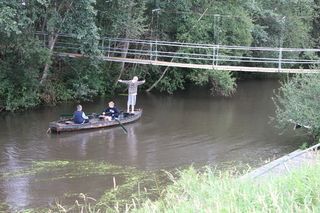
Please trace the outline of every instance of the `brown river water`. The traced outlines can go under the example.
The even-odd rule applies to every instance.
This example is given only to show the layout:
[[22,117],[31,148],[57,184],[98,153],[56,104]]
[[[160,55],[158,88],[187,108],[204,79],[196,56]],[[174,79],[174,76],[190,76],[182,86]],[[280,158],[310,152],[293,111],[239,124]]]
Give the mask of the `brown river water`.
[[[57,119],[61,113],[73,113],[75,103],[64,104],[53,107],[45,107],[31,111],[15,113],[0,113],[0,169],[2,176],[0,180],[0,201],[13,209],[23,209],[33,207],[45,207],[67,193],[77,193],[84,192],[98,196],[111,185],[105,180],[118,174],[101,175],[86,175],[85,170],[83,176],[70,179],[56,177],[50,169],[38,175],[27,174],[8,177],[4,174],[17,172],[30,167],[35,162],[53,162],[58,161],[79,162],[83,161],[98,162],[103,162],[124,168],[132,167],[140,171],[157,171],[163,169],[168,170],[193,165],[208,165],[216,166],[225,164],[230,165],[239,163],[257,165],[265,160],[286,154],[298,148],[305,139],[301,137],[297,137],[293,131],[289,130],[283,134],[270,123],[270,117],[274,115],[274,105],[271,99],[273,95],[273,90],[279,87],[279,82],[272,80],[250,80],[239,82],[237,92],[232,98],[212,97],[207,89],[194,88],[172,95],[139,93],[136,105],[143,108],[143,117],[137,122],[126,126],[129,134],[124,134],[121,128],[117,128],[52,135],[46,134],[49,122]],[[85,112],[100,112],[108,100],[100,100],[83,104]],[[126,96],[120,96],[114,100],[123,110],[126,106]],[[60,172],[65,176],[70,172],[66,169]]]

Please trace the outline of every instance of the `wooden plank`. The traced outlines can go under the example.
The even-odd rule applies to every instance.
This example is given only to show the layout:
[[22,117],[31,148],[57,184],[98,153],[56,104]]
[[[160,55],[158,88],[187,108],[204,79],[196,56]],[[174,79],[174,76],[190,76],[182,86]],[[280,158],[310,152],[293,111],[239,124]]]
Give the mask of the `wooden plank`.
[[[281,69],[281,71],[280,72],[278,68],[256,67],[231,66],[221,65],[217,66],[210,64],[198,64],[182,63],[162,61],[151,60],[137,59],[130,58],[112,57],[108,57],[104,56],[100,58],[106,61],[121,62],[139,64],[149,65],[162,66],[172,67],[187,68],[203,69],[212,70],[212,69],[217,70],[233,71],[240,72],[251,72],[274,73],[320,73],[320,69],[289,69],[285,68]],[[81,54],[69,53],[56,53],[60,56],[67,57],[85,57]]]

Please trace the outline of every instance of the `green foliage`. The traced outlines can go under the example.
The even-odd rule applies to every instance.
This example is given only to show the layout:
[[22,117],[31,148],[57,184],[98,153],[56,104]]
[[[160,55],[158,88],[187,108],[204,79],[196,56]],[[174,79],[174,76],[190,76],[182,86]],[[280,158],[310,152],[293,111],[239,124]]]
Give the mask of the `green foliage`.
[[[123,168],[119,167],[103,162],[85,161],[35,161],[30,167],[10,172],[3,172],[2,179],[9,179],[17,177],[22,177],[39,175],[44,174],[48,172],[52,172],[52,179],[57,179],[72,178],[88,176],[93,175],[106,175],[113,171],[115,173],[119,172],[121,175]],[[129,169],[131,168],[126,168]]]
[[105,35],[109,35],[114,37],[127,38],[139,38],[145,31],[146,26],[145,25],[146,19],[144,13],[145,13],[146,5],[147,0],[112,0],[114,1],[97,0],[97,7],[99,8],[97,25],[102,29],[102,33]]
[[235,92],[236,88],[236,80],[233,76],[232,78],[232,73],[227,71],[211,71],[210,75],[209,73],[209,78],[212,84],[212,92],[215,93],[220,94],[218,95],[228,96],[232,95]]
[[[293,0],[277,1],[273,0],[268,2],[260,0],[248,5],[248,9],[255,20],[255,25],[261,30],[254,33],[266,34],[269,36],[263,36],[261,40],[255,40],[255,43],[264,46],[272,46],[277,47],[281,46],[286,47],[310,47],[312,44],[312,40],[309,32],[312,30],[312,22],[315,6],[314,2],[307,0],[299,1]],[[253,36],[258,39],[258,34]]]
[[[89,99],[101,92],[100,68],[98,60],[94,56],[99,56],[98,45],[98,29],[95,24],[95,9],[93,6],[96,0],[64,1],[41,0],[33,1],[26,1],[23,5],[20,0],[15,0],[7,2],[0,2],[0,34],[1,38],[0,45],[0,64],[1,68],[0,73],[0,96],[1,100],[0,107],[4,106],[6,110],[14,110],[33,107],[43,102],[48,103],[54,103],[75,98],[79,100]],[[64,79],[65,75],[58,76],[55,72],[57,67],[52,68],[48,73],[51,81],[40,88],[39,80],[43,74],[41,71],[47,65],[55,64],[56,61],[51,58],[52,51],[49,46],[46,48],[34,36],[34,32],[47,30],[50,38],[54,38],[58,33],[72,33],[81,44],[80,52],[90,56],[90,62],[84,60],[76,68],[81,72],[73,71],[74,75],[70,75],[71,79]]]
[[42,100],[46,103],[57,103],[62,101],[73,100],[81,101],[86,100],[90,100],[94,97],[100,94],[103,94],[106,86],[106,82],[100,67],[99,65],[96,65],[95,61],[88,58],[89,59],[67,59],[61,60],[56,64],[53,65],[56,71],[51,77],[51,81],[45,85],[43,89],[42,96]]
[[[178,15],[174,17],[170,16],[165,12],[160,14],[160,21],[167,21],[166,23],[170,23],[169,18],[175,23],[176,31],[175,39],[182,42],[207,43],[238,45],[250,45],[252,41],[251,30],[253,26],[251,19],[243,6],[230,1],[227,3],[220,1],[213,3],[210,1],[187,1],[171,2],[167,1],[160,4],[166,10],[176,9],[172,13],[176,12]],[[165,91],[172,93],[178,89],[184,88],[184,84],[188,79],[192,83],[203,86],[211,84],[212,88],[212,92],[219,95],[228,96],[234,92],[236,87],[235,78],[234,79],[229,71],[215,71],[211,70],[207,71],[192,69],[175,69],[165,76],[157,87],[161,91]],[[172,30],[172,26],[169,24],[163,26],[165,29]],[[176,51],[192,53],[192,50],[184,49]],[[178,14],[181,9],[185,14]],[[239,51],[232,54],[243,54]],[[207,54],[206,51],[201,54]],[[237,14],[236,18],[233,14]],[[179,62],[179,59],[174,60]],[[227,55],[229,53],[222,53]],[[204,63],[200,61],[197,63]]]
[[173,94],[173,92],[179,89],[184,89],[184,85],[185,79],[184,81],[184,76],[183,72],[180,71],[182,70],[174,69],[170,71],[169,72],[160,82],[157,86],[158,89],[162,92],[164,91],[170,94]]
[[25,7],[21,4],[21,1],[17,0],[13,0],[9,1],[0,1],[0,33],[4,33],[5,34],[9,37],[9,36],[22,33],[24,28],[28,26],[32,23],[32,19],[27,16],[27,11]]
[[320,204],[320,195],[318,189],[320,185],[318,179],[320,172],[320,164],[310,166],[305,166],[304,168],[294,171],[287,176],[275,178],[271,178],[266,181],[261,180],[259,183],[249,179],[245,180],[235,179],[233,174],[227,173],[220,173],[209,168],[205,172],[200,174],[193,168],[181,172],[181,176],[179,179],[173,178],[173,185],[167,188],[165,197],[157,201],[152,201],[146,202],[143,208],[134,210],[133,212],[209,212],[213,210],[216,212],[318,212]]
[[105,85],[102,77],[102,73],[99,66],[97,66],[93,61],[89,60],[85,60],[66,60],[67,65],[64,69],[63,74],[66,78],[65,83],[72,94],[72,97],[77,100],[88,100],[102,93]]
[[233,76],[232,78],[232,73],[227,71],[209,70],[204,71],[202,70],[194,70],[196,71],[192,72],[188,75],[188,79],[189,79],[197,85],[203,86],[209,84],[207,83],[211,83],[212,87],[212,93],[217,95],[228,96],[232,95],[235,91],[236,87],[236,80]]
[[7,38],[5,45],[7,45],[5,49],[1,52],[4,56],[0,64],[0,99],[4,102],[3,104],[6,110],[15,110],[27,107],[34,107],[40,103],[38,78],[40,69],[48,59],[48,53],[46,49],[42,48],[40,43],[38,41],[27,37],[17,36],[15,37]]
[[315,138],[319,137],[320,131],[320,107],[319,103],[320,91],[320,75],[316,74],[305,74],[301,75],[297,75],[291,78],[284,82],[279,90],[275,95],[274,102],[276,106],[276,119],[278,123],[278,128],[284,128],[295,123],[301,125],[310,127],[311,128],[306,130]]
[[303,150],[308,148],[308,144],[309,143],[305,142],[301,144],[299,148],[300,149],[302,149]]

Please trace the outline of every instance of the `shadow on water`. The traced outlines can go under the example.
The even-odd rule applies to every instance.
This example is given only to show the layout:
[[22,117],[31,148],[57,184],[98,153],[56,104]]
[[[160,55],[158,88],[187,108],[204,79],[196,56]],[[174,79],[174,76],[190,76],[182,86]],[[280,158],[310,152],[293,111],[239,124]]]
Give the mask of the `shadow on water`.
[[[39,173],[24,173],[20,176],[4,177],[0,178],[0,199],[15,209],[24,208],[32,206],[46,206],[55,199],[80,192],[85,192],[98,196],[113,185],[112,180],[114,176],[124,181],[127,174],[125,170],[134,168],[138,171],[157,171],[161,169],[171,169],[192,164],[201,165],[231,165],[241,162],[256,165],[267,159],[279,156],[291,152],[303,142],[304,138],[296,137],[294,132],[290,130],[285,134],[279,135],[279,131],[269,124],[270,116],[274,116],[274,106],[271,99],[273,92],[279,85],[277,81],[245,81],[240,83],[236,94],[233,98],[213,97],[204,89],[194,88],[174,95],[152,94],[139,94],[138,101],[138,106],[142,106],[144,111],[141,119],[135,123],[126,125],[129,134],[124,134],[120,127],[108,129],[51,135],[45,134],[49,122],[57,119],[60,114],[73,112],[76,104],[63,104],[56,107],[46,107],[33,111],[20,112],[12,114],[0,115],[0,168],[3,173],[14,174],[15,171],[28,171],[35,167],[35,162],[69,162],[68,166],[58,170],[59,166],[44,170]],[[93,168],[103,163],[111,167],[101,174],[92,172],[68,177],[76,167],[82,168],[83,164]],[[91,103],[82,103],[85,112],[101,112],[108,101],[101,99]],[[126,106],[126,97],[120,96],[115,101],[123,110]]]

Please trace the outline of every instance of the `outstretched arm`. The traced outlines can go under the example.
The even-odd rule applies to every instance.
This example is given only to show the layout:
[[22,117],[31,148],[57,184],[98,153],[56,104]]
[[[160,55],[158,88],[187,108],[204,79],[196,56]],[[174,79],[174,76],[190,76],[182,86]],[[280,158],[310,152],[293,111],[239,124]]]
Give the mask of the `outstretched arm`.
[[145,80],[141,81],[139,81],[138,80],[137,85],[141,85],[145,83]]
[[118,82],[126,84],[129,84],[130,82],[128,79],[127,81],[119,79]]

